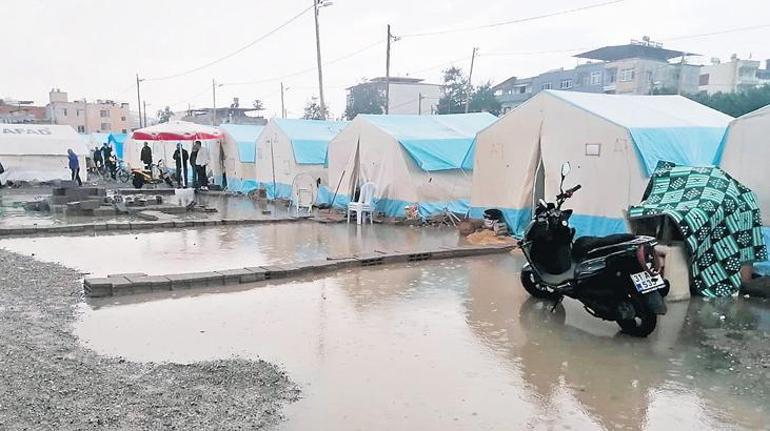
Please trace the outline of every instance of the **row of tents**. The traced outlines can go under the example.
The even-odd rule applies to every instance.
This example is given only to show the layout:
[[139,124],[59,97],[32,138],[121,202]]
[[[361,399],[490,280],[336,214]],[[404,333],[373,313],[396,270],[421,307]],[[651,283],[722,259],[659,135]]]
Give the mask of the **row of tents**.
[[[557,194],[560,165],[568,160],[573,166],[569,181],[584,186],[580,196],[569,203],[575,208],[574,222],[580,234],[598,235],[627,230],[623,212],[640,200],[656,162],[663,160],[686,166],[719,166],[757,193],[766,227],[770,224],[770,187],[764,165],[770,154],[770,106],[736,119],[680,96],[620,96],[545,90],[499,119],[488,113],[414,116],[396,115],[359,115],[351,122],[273,119],[266,126],[226,125],[216,128],[175,121],[135,131],[121,142],[123,155],[130,164],[138,166],[141,146],[147,141],[153,148],[154,157],[172,166],[171,156],[179,141],[189,150],[192,140],[201,140],[210,151],[211,167],[216,183],[226,182],[229,190],[247,192],[261,187],[270,198],[291,198],[292,181],[302,173],[320,182],[317,201],[344,208],[361,184],[372,181],[377,186],[376,209],[389,216],[404,216],[406,207],[416,205],[423,218],[447,210],[479,217],[486,208],[499,208],[514,232],[520,233],[528,220],[535,201]],[[18,173],[22,156],[28,156],[26,179],[46,180],[52,175],[40,175],[46,169],[66,179],[64,155],[69,147],[85,157],[91,147],[64,126],[1,125],[0,162]]]

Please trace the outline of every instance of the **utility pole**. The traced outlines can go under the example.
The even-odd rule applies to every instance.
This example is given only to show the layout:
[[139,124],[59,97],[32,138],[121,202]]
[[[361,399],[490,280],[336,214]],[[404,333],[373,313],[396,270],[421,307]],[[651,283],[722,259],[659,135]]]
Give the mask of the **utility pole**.
[[323,85],[322,63],[321,56],[320,34],[319,27],[319,3],[324,0],[314,0],[315,33],[316,35],[317,63],[318,72],[319,90],[321,114],[322,119],[326,121],[326,108],[324,96]]
[[286,118],[285,101],[284,96],[284,92],[285,90],[283,82],[281,82],[281,118]]
[[212,79],[212,89],[213,103],[211,121],[211,125],[214,126],[216,125],[216,84],[215,79]]
[[478,48],[474,47],[473,49],[470,68],[468,82],[468,87],[465,106],[465,113],[469,113],[469,105],[472,94],[472,78],[474,66],[475,58]]
[[140,91],[140,80],[137,72],[136,76],[137,96],[137,105],[139,113],[139,127],[141,128],[143,127],[142,122],[142,111]]
[[423,96],[421,92],[418,95],[418,115],[422,115],[422,104]]
[[389,97],[390,93],[390,66],[391,44],[391,27],[389,23],[387,26],[386,62],[386,66],[385,101],[385,115],[389,114],[389,105],[390,101]]
[[147,125],[147,109],[146,100],[142,102],[143,104],[144,123],[145,128]]

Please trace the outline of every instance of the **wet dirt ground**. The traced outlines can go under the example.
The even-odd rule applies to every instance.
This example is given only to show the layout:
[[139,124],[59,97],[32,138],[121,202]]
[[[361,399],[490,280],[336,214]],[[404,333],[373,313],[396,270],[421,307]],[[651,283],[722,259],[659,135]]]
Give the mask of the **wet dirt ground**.
[[770,329],[770,304],[763,300],[737,298],[721,302],[697,300],[670,304],[670,310],[649,339],[635,339],[617,333],[617,325],[590,317],[577,302],[567,300],[554,314],[545,310],[542,303],[528,298],[516,278],[521,256],[503,255],[346,271],[319,278],[205,291],[175,292],[91,301],[81,306],[74,332],[83,345],[99,353],[135,361],[164,361],[184,363],[225,358],[259,358],[279,365],[302,390],[302,399],[288,406],[280,429],[390,430],[581,429],[767,429],[770,425],[767,333]]
[[385,250],[408,250],[437,248],[441,246],[456,246],[461,242],[455,229],[434,227],[414,228],[388,225],[322,224],[308,221],[247,226],[228,226],[153,232],[75,236],[0,239],[0,248],[67,266],[98,276],[120,273],[140,272],[152,275],[229,269],[324,259],[328,257],[345,257],[357,253]]

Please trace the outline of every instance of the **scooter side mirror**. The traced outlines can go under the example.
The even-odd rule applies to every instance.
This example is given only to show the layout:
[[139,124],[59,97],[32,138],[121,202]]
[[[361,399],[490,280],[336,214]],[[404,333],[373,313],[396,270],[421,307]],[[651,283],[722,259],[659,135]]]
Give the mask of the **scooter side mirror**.
[[571,166],[569,162],[566,162],[562,164],[561,169],[561,174],[562,178],[566,177],[570,172],[571,170]]

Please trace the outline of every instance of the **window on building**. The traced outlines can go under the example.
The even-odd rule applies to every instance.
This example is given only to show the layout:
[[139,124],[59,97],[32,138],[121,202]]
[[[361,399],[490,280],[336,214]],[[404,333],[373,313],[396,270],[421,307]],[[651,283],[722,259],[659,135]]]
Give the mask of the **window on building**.
[[125,134],[127,133],[127,129],[122,129],[122,133]]
[[600,71],[595,71],[590,73],[590,85],[594,86],[595,85],[600,85],[601,83],[602,72]]
[[100,128],[103,131],[109,131],[110,129],[110,124],[106,123],[101,123]]
[[107,110],[100,110],[100,116],[101,118],[105,118],[109,117],[109,111]]
[[606,71],[606,77],[605,82],[609,84],[613,84],[616,82],[617,76],[617,70],[615,69],[610,69]]
[[78,133],[85,133],[85,126],[81,125],[78,125],[77,128]]
[[549,82],[542,84],[541,87],[542,90],[547,90],[552,89],[552,83],[550,82]]
[[63,114],[64,116],[68,116],[68,109],[66,108],[63,109]]
[[126,117],[125,116],[121,116],[121,121],[126,121]]
[[571,79],[562,79],[560,83],[560,89],[568,89],[573,87],[573,80]]
[[635,73],[634,69],[628,68],[630,69],[621,69],[619,75],[619,81],[622,82],[629,82],[634,80],[635,74]]
[[[499,97],[503,95],[503,91],[501,89],[497,89],[496,91],[495,89],[494,95]],[[122,120],[126,119],[124,118],[126,117],[122,117]]]
[[699,76],[699,85],[702,86],[709,85],[710,78],[710,74],[703,74]]

